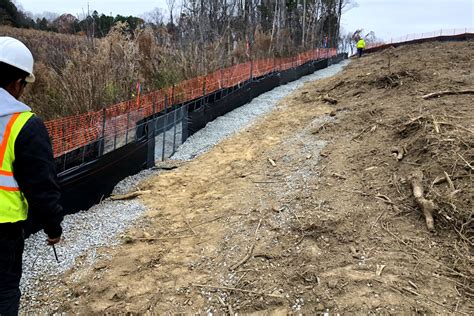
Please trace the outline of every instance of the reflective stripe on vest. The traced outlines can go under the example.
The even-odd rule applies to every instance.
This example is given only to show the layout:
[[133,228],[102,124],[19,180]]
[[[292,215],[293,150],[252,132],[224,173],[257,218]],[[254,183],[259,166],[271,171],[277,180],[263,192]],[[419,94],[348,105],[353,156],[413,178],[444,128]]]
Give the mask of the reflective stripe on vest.
[[33,113],[29,112],[25,112],[4,116],[0,116],[0,223],[18,222],[27,218],[28,208],[28,204],[24,196],[20,190],[17,182],[14,177],[13,170],[13,164],[15,160],[15,142],[21,130],[28,120],[32,117]]

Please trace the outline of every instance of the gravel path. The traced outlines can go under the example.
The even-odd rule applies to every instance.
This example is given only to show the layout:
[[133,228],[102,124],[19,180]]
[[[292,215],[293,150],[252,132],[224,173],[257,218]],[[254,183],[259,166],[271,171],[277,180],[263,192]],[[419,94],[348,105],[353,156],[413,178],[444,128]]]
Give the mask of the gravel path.
[[[83,261],[93,263],[97,258],[96,251],[97,247],[117,245],[119,241],[117,237],[141,217],[147,209],[137,201],[116,201],[106,200],[86,211],[67,216],[63,223],[64,232],[63,236],[64,240],[56,248],[61,263],[56,262],[52,248],[46,245],[44,232],[40,232],[30,237],[26,242],[23,263],[24,270],[21,287],[23,293],[22,302],[22,313],[36,313],[42,304],[37,299],[37,291],[42,288],[53,287],[60,274],[72,267],[79,256],[85,256]],[[189,160],[207,151],[227,137],[250,125],[258,118],[272,110],[281,99],[307,82],[332,76],[343,69],[349,62],[344,61],[283,86],[278,87],[254,99],[249,103],[211,122],[207,126],[190,137],[178,150],[172,158],[176,160]],[[158,173],[158,170],[145,170],[124,180],[116,186],[114,193],[121,194],[133,189],[144,179]]]
[[334,75],[340,71],[347,65],[349,61],[345,60],[339,63],[318,71],[310,75],[303,77],[298,80],[276,88],[255,98],[249,103],[226,114],[207,124],[205,128],[200,130],[187,139],[185,143],[179,147],[177,151],[171,158],[177,160],[189,160],[206,152],[211,148],[227,137],[252,124],[258,118],[272,110],[280,100],[295,90],[301,87],[306,82],[326,78]]

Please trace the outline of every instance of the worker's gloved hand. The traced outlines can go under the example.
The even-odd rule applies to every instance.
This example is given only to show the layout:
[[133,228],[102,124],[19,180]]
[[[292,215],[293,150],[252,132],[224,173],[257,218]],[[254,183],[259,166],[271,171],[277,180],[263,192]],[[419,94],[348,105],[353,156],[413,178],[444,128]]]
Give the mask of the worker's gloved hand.
[[44,231],[48,237],[47,240],[47,244],[49,245],[53,245],[58,243],[61,239],[62,232],[62,228],[60,224],[51,224],[44,227]]
[[47,240],[47,244],[50,245],[54,245],[60,242],[61,241],[61,237],[53,238],[49,238],[48,236]]

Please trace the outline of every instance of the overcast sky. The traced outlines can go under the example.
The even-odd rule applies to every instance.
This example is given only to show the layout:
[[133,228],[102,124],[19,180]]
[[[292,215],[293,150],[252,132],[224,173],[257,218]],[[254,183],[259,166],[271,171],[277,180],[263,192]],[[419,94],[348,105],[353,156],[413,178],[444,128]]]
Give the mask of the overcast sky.
[[[474,0],[356,0],[358,7],[350,9],[343,15],[342,26],[347,31],[363,28],[365,34],[373,30],[377,36],[386,40],[408,34],[429,32],[442,29],[465,28],[473,28]],[[91,11],[96,10],[100,13],[116,15],[131,15],[140,16],[158,7],[163,9],[167,8],[165,0],[60,0],[16,0],[25,10],[35,13],[41,13],[45,11],[77,15],[87,11],[88,1]]]

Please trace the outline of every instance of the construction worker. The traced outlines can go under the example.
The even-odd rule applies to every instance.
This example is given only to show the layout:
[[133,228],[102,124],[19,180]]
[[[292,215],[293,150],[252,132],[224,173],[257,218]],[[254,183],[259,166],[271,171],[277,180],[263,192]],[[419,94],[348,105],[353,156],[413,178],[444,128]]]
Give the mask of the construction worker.
[[28,214],[33,214],[48,236],[47,243],[53,245],[59,242],[62,234],[61,222],[63,218],[61,207],[58,203],[60,196],[51,145],[47,130],[41,119],[32,113],[30,108],[18,100],[23,93],[26,85],[34,82],[33,67],[34,62],[32,54],[22,42],[10,37],[0,37],[0,315],[18,315],[21,294],[19,288],[22,271],[22,257],[24,246],[24,230]]
[[357,49],[359,59],[361,57],[366,46],[365,42],[363,38],[360,38],[357,43],[356,47]]

